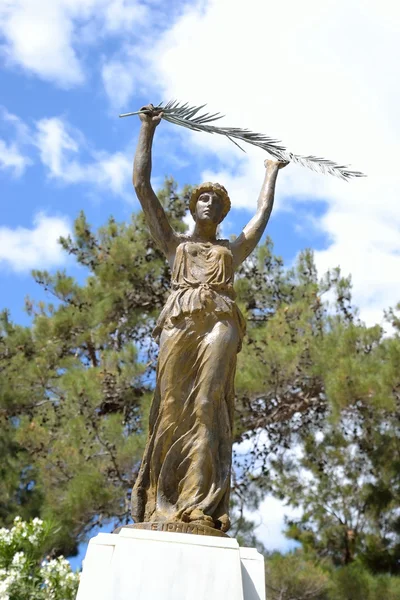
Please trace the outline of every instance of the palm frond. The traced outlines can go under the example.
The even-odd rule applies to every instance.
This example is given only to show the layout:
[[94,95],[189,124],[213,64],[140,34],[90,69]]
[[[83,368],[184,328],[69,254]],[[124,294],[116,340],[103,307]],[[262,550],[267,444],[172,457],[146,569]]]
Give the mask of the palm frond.
[[[333,161],[311,155],[306,156],[295,154],[287,150],[280,141],[263,134],[256,133],[246,129],[230,127],[220,127],[209,124],[223,118],[224,114],[216,113],[212,114],[206,113],[198,115],[206,105],[198,106],[191,106],[187,103],[183,104],[176,100],[171,100],[164,105],[160,103],[154,108],[162,112],[162,118],[171,123],[191,129],[191,130],[223,135],[243,151],[246,151],[234,140],[239,140],[263,149],[278,160],[290,161],[318,172],[335,176],[347,181],[352,178],[365,176],[362,172],[351,170],[348,166],[338,164]],[[139,114],[144,111],[138,111],[131,113],[121,114],[120,117],[124,117]]]

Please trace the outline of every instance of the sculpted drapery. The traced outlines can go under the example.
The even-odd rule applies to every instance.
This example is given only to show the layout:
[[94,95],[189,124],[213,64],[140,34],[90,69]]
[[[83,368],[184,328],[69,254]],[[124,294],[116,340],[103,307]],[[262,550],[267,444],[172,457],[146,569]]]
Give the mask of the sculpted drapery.
[[141,114],[142,125],[135,159],[133,179],[137,195],[142,205],[151,234],[165,254],[172,270],[171,294],[158,319],[154,334],[160,344],[155,391],[150,413],[148,438],[139,474],[132,492],[132,515],[136,523],[144,522],[167,523],[175,522],[198,523],[223,532],[229,530],[229,499],[231,467],[234,388],[236,359],[245,330],[245,321],[236,304],[233,286],[235,269],[253,250],[264,232],[272,207],[277,173],[286,163],[266,161],[266,174],[260,194],[257,213],[234,242],[216,239],[217,227],[230,209],[230,199],[222,185],[207,183],[195,188],[189,205],[196,224],[193,234],[184,236],[173,231],[150,184],[152,140],[161,116],[149,105],[146,114]]
[[233,382],[236,364],[236,357],[244,331],[244,320],[234,302],[232,254],[228,242],[219,241],[213,244],[183,239],[177,249],[172,278],[172,292],[158,321],[156,331],[160,336],[160,348],[156,387],[150,418],[149,438],[133,495],[133,515],[135,519],[147,521],[179,520],[190,521],[202,519],[208,524],[226,528],[228,520],[233,414]]

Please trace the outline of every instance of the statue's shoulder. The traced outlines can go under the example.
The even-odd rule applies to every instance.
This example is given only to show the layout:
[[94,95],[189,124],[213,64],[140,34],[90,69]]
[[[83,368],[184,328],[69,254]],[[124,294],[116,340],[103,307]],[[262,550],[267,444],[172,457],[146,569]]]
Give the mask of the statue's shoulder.
[[[199,243],[198,241],[194,240],[191,234],[185,233],[176,233],[177,246],[178,246],[187,242]],[[223,246],[229,249],[231,244],[230,240],[226,239],[219,239],[219,238],[213,243],[220,246]]]
[[226,239],[217,239],[218,244],[225,247],[230,249],[230,244],[231,246],[230,240]]
[[175,236],[176,234],[177,245],[179,245],[186,242],[191,241],[191,237],[190,234],[176,232]]

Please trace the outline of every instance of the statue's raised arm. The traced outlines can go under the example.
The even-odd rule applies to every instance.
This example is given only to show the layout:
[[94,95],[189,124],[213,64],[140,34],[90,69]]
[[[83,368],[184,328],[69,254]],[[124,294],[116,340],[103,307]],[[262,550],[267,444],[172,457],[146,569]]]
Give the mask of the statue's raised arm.
[[195,222],[193,231],[181,236],[173,231],[159,202],[150,185],[151,161],[151,145],[155,129],[161,117],[160,110],[145,106],[134,169],[134,184],[153,236],[168,258],[171,265],[171,293],[157,321],[153,334],[159,346],[156,382],[149,420],[149,432],[141,466],[132,493],[132,513],[136,527],[224,536],[230,527],[229,511],[234,417],[234,382],[237,354],[240,350],[246,326],[244,318],[235,302],[234,270],[253,250],[262,236],[272,208],[277,172],[287,163],[267,161],[265,180],[259,197],[257,213],[234,243],[218,238],[218,227],[228,213],[231,205],[227,190],[218,183],[206,182],[192,189],[189,208]]
[[254,216],[244,228],[242,232],[238,237],[231,245],[231,249],[235,267],[239,266],[250,254],[254,250],[261,238],[264,232],[272,210],[274,201],[275,187],[278,171],[282,168],[286,166],[288,162],[269,160],[264,162],[266,169],[264,181],[259,196],[257,206],[257,211]]
[[161,119],[161,111],[154,109],[153,105],[149,105],[140,109],[146,113],[139,114],[142,123],[134,161],[133,174],[133,184],[138,198],[140,202],[151,234],[156,243],[166,256],[169,263],[172,266],[178,241],[178,237],[169,222],[162,206],[150,183],[152,163],[152,144],[155,130]]

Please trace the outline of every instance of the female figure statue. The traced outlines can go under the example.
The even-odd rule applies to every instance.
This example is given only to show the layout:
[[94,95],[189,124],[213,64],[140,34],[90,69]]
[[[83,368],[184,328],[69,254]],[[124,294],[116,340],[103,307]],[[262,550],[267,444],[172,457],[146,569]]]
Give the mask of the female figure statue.
[[230,209],[230,199],[224,187],[218,184],[204,183],[193,190],[190,202],[190,210],[195,222],[194,232],[189,235],[178,234],[171,228],[164,211],[151,186],[151,150],[155,130],[161,119],[160,113],[150,104],[140,116],[142,123],[134,162],[133,183],[152,236],[167,258],[172,271],[172,292],[157,322],[155,333],[160,342],[156,384],[149,422],[149,434],[139,474],[132,493],[132,515],[136,523],[145,522],[169,523],[174,522],[198,524],[226,532],[229,528],[229,500],[231,467],[234,388],[236,358],[245,330],[244,319],[235,303],[233,284],[235,270],[255,248],[265,229],[273,206],[275,185],[278,171],[288,163],[265,160],[266,173],[258,201],[257,212],[234,242],[216,239],[217,228]]

